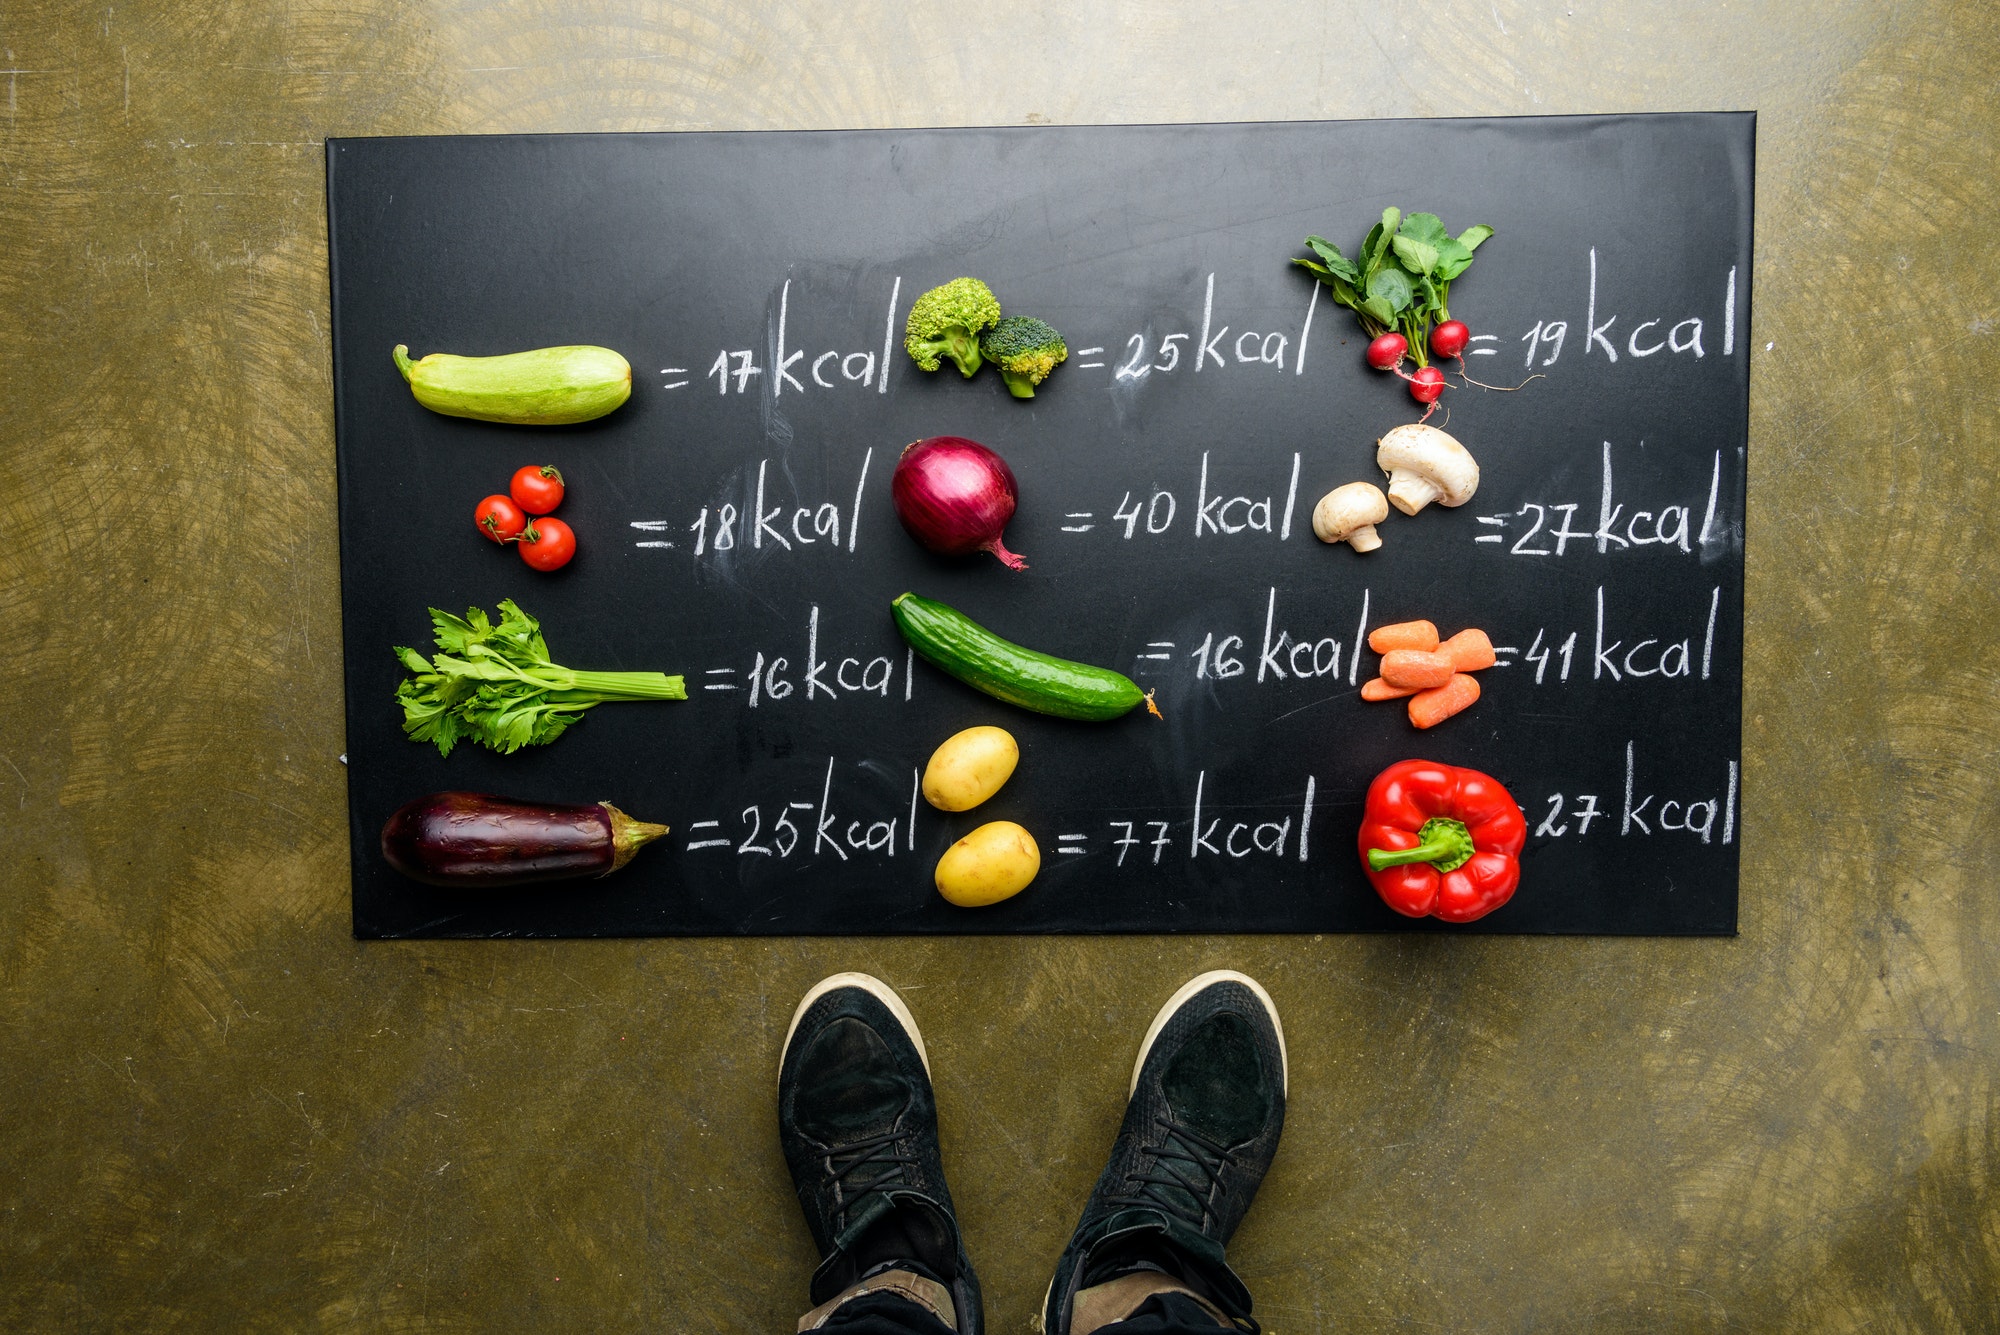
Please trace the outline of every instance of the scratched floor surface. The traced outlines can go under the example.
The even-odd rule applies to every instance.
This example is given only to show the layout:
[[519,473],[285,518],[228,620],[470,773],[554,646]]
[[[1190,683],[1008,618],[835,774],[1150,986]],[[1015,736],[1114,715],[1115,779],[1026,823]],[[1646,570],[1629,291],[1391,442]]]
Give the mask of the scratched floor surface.
[[[1991,107],[2000,14],[1984,4],[1441,3],[1415,17],[1383,6],[1162,3],[950,11],[876,5],[219,0],[153,7],[10,0],[0,6],[0,615],[0,835],[0,1275],[0,1328],[31,1330],[778,1330],[795,1320],[812,1259],[772,1136],[776,1049],[796,995],[835,968],[876,970],[910,999],[936,1064],[948,1162],[996,1331],[1024,1329],[1116,1122],[1126,1066],[1152,1009],[1192,971],[1233,964],[1269,985],[1292,1037],[1293,1100],[1281,1159],[1233,1251],[1271,1331],[1990,1331],[2000,1279],[2000,903],[1996,903],[1996,383],[2000,258],[1981,238],[2000,198]],[[1716,108],[1760,111],[1740,938],[1730,941],[1379,938],[355,944],[349,926],[321,147],[327,135],[1418,116]]]

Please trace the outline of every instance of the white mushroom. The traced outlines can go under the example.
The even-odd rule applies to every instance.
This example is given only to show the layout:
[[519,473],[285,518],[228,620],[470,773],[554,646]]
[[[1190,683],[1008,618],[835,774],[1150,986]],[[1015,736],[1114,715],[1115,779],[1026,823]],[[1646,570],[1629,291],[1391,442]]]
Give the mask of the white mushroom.
[[1353,482],[1337,488],[1322,497],[1313,511],[1312,522],[1315,534],[1321,541],[1332,544],[1345,541],[1358,553],[1370,552],[1382,545],[1374,526],[1388,517],[1389,503],[1379,488],[1369,482]]
[[1378,464],[1389,477],[1388,500],[1406,515],[1413,515],[1433,501],[1452,508],[1470,500],[1480,482],[1477,462],[1456,439],[1438,428],[1409,423],[1392,430],[1378,441]]

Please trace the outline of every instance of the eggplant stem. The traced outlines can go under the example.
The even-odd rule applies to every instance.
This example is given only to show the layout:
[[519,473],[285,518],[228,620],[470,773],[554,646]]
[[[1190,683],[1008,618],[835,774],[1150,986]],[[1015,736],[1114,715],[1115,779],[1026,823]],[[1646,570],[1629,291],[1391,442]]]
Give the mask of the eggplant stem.
[[649,843],[669,833],[669,826],[633,819],[606,800],[598,803],[610,816],[615,861],[603,875],[608,875],[624,867],[639,850]]

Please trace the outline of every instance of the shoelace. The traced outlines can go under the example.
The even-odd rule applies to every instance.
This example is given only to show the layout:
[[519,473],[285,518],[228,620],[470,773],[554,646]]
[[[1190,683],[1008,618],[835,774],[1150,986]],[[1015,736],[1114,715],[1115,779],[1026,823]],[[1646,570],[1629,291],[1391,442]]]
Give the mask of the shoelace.
[[[839,1226],[844,1228],[848,1211],[867,1195],[903,1181],[905,1167],[915,1167],[917,1161],[913,1156],[893,1153],[895,1145],[902,1137],[901,1131],[891,1131],[881,1135],[860,1140],[827,1154],[826,1161],[835,1187],[840,1189],[843,1203],[840,1208]],[[852,1183],[843,1180],[868,1165],[880,1165],[883,1171],[864,1182]]]
[[[1139,1189],[1110,1197],[1111,1204],[1162,1208],[1205,1229],[1209,1214],[1207,1200],[1211,1184],[1232,1155],[1229,1148],[1163,1116],[1156,1116],[1154,1122],[1167,1133],[1158,1148],[1151,1151],[1154,1157],[1153,1172],[1127,1179]],[[1189,1164],[1199,1176],[1184,1175],[1175,1164]],[[1190,1213],[1185,1199],[1192,1198],[1195,1207]]]

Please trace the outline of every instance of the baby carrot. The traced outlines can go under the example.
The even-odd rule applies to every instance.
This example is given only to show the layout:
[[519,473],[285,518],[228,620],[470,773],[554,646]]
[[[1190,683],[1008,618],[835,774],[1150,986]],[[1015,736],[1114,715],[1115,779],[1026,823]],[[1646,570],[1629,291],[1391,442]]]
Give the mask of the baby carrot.
[[1481,670],[1494,665],[1497,660],[1489,638],[1486,633],[1474,627],[1462,631],[1439,644],[1437,652],[1450,658],[1457,671],[1463,673]]
[[1364,701],[1379,702],[1407,697],[1416,694],[1417,688],[1393,686],[1382,678],[1377,677],[1361,686],[1360,695]]
[[1392,650],[1403,649],[1430,651],[1437,649],[1440,639],[1436,626],[1429,620],[1417,620],[1381,626],[1369,633],[1368,646],[1378,654],[1384,654]]
[[1407,649],[1392,649],[1383,655],[1380,667],[1381,678],[1392,686],[1424,689],[1444,686],[1451,680],[1456,670],[1451,658],[1441,653]]
[[1469,675],[1457,674],[1444,686],[1418,692],[1409,699],[1408,710],[1410,720],[1418,729],[1428,729],[1470,706],[1479,699],[1481,691],[1477,680]]

